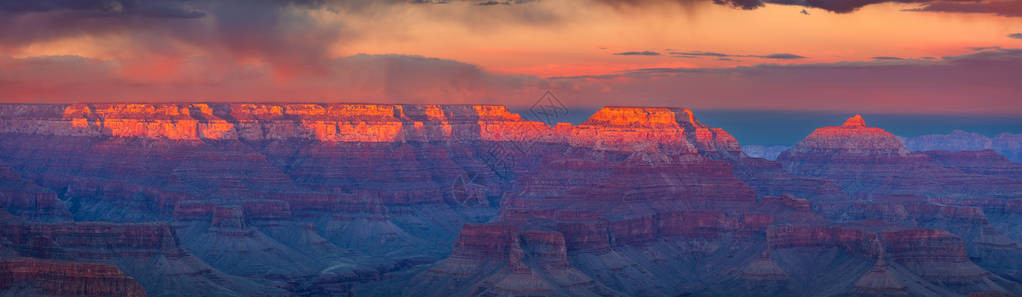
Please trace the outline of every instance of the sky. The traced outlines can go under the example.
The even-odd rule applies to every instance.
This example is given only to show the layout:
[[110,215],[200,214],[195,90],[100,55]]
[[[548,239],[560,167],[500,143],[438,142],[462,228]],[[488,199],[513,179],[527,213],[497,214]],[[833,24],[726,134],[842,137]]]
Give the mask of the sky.
[[516,107],[529,107],[548,89],[565,105],[579,111],[607,105],[675,106],[704,110],[762,110],[808,114],[879,114],[946,115],[1022,119],[1022,0],[512,0],[508,1],[426,0],[335,1],[327,0],[0,0],[0,102],[166,102],[225,101],[501,104]]

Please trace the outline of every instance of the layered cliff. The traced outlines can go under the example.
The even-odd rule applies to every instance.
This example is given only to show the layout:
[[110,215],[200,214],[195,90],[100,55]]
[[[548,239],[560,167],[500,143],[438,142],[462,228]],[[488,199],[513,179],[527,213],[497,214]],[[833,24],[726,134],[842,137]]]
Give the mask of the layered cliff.
[[951,152],[992,150],[1012,161],[1017,163],[1022,162],[1022,134],[1002,133],[994,137],[988,137],[981,134],[959,130],[955,130],[948,134],[937,134],[923,135],[915,137],[903,138],[907,149],[913,151],[947,151]]
[[1013,195],[1022,192],[1022,185],[1015,179],[964,172],[951,165],[944,167],[925,153],[910,153],[896,136],[879,128],[867,127],[863,119],[858,115],[847,120],[842,126],[819,128],[788,150],[778,156],[778,160],[787,171],[802,176],[829,179],[841,185],[844,191],[855,197],[867,197],[877,194],[915,194],[927,196]]
[[0,293],[6,294],[6,291],[21,290],[17,294],[27,293],[32,294],[25,290],[35,290],[42,295],[55,296],[69,296],[96,297],[111,296],[142,297],[146,296],[145,290],[132,278],[125,275],[116,267],[103,264],[41,260],[30,258],[16,258],[12,259],[0,260]]

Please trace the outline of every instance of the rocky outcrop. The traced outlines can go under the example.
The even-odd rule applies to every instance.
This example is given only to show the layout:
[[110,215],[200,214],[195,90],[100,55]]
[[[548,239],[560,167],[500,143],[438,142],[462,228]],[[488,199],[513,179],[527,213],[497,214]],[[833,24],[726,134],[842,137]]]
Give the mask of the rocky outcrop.
[[1009,161],[1004,157],[991,150],[982,150],[978,151],[964,151],[958,152],[936,151],[930,151],[924,152],[932,160],[941,166],[958,170],[968,173],[996,176],[1011,178],[1018,180],[1022,180],[1022,164]]
[[1012,161],[1018,163],[1022,162],[1022,134],[1003,133],[993,137],[988,137],[981,134],[957,130],[955,130],[948,134],[935,134],[918,136],[904,139],[907,149],[914,151],[947,151],[951,152],[992,150]]
[[790,152],[796,154],[831,154],[854,155],[864,155],[874,157],[882,156],[887,157],[903,157],[909,154],[898,138],[892,134],[879,128],[873,127],[867,127],[860,114],[847,119],[843,125],[835,127],[826,127],[817,129],[793,147]]
[[125,257],[135,257],[142,258],[154,256],[183,257],[186,253],[178,246],[174,231],[168,224],[150,223],[131,224],[101,223],[40,223],[6,224],[0,225],[0,233],[7,247],[28,255],[45,258],[82,259],[107,260]]
[[96,297],[111,296],[142,297],[146,296],[145,290],[134,279],[122,273],[117,267],[104,264],[42,260],[30,258],[15,258],[11,259],[0,260],[0,294],[5,294],[4,290],[14,290],[37,289],[43,294],[50,296],[69,296]]
[[[9,218],[0,222],[0,242],[16,256],[61,261],[85,261],[113,265],[142,285],[150,296],[232,296],[282,292],[271,286],[224,274],[197,259],[180,247],[174,230],[166,223],[32,223],[20,221],[16,218]],[[110,266],[95,266],[99,269],[106,269]],[[98,284],[103,284],[104,280],[100,279]]]
[[47,221],[59,221],[71,219],[71,214],[64,202],[57,197],[56,193],[25,180],[10,168],[0,163],[0,208],[5,209],[9,212],[27,219]]
[[601,108],[586,121],[576,126],[560,125],[554,128],[555,139],[572,145],[592,148],[597,150],[630,151],[640,150],[651,145],[656,146],[658,150],[669,154],[703,152],[740,152],[741,148],[733,137],[722,129],[709,127],[696,120],[691,110],[678,108],[626,107],[612,107]]
[[924,135],[908,138],[904,138],[905,147],[912,151],[947,151],[951,152],[964,151],[978,151],[990,149],[993,143],[991,139],[981,134],[958,130],[954,130],[948,134],[936,134]]
[[957,169],[944,167],[923,153],[910,153],[897,137],[879,128],[867,127],[860,116],[848,119],[844,125],[837,127],[826,127],[818,129],[777,158],[787,171],[802,176],[830,179],[840,185],[844,191],[857,198],[867,198],[877,194],[915,194],[925,196],[949,196],[964,197],[980,195],[1010,195],[1022,192],[1022,186],[1016,179],[963,172]]
[[984,269],[969,260],[965,244],[961,239],[947,231],[935,229],[918,229],[883,232],[878,235],[883,244],[887,254],[896,262],[918,276],[940,286],[959,293],[965,293],[981,291],[1015,292],[1022,289],[1022,285],[1012,281],[1007,280]]

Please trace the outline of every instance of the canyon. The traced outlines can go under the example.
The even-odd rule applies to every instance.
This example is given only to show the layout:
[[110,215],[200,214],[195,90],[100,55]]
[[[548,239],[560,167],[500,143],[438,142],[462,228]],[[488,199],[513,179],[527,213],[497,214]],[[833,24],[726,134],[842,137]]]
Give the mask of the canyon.
[[[941,140],[908,142],[854,115],[839,126],[819,128],[789,149],[765,148],[760,154],[777,155],[775,161],[751,156],[727,131],[700,123],[692,110],[679,108],[606,106],[579,124],[542,122],[495,105],[195,103],[160,104],[108,103],[104,104],[0,104],[0,296],[966,296],[972,294],[1022,294],[1022,164],[984,143],[972,150],[925,150]],[[1008,136],[995,147],[1013,147],[1022,142]]]

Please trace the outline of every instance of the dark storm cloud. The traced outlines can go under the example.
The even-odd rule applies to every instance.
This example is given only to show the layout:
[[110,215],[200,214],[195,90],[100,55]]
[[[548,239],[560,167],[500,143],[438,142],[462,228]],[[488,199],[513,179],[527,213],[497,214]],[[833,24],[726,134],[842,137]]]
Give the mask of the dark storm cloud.
[[94,16],[122,16],[133,15],[162,18],[197,18],[202,17],[206,14],[191,6],[191,1],[184,0],[156,1],[118,0],[37,0],[35,1],[6,1],[0,2],[0,12],[9,13],[34,13],[57,11],[82,13]]
[[483,6],[504,5],[509,5],[512,3],[509,1],[487,1],[483,2],[479,2],[474,5]]
[[742,9],[748,10],[757,8],[762,6],[765,4],[759,0],[713,0],[714,3],[720,5],[724,5]]
[[767,59],[789,60],[796,59],[804,59],[808,57],[787,53],[774,53],[776,54],[762,55],[758,56],[754,55],[749,57],[753,57]]
[[513,1],[509,0],[501,1],[496,1],[490,0],[492,1],[476,2],[475,5],[480,6],[487,6],[502,5],[523,4],[532,2],[536,2],[539,0],[517,0]]
[[1022,17],[1022,1],[1010,0],[989,0],[971,1],[961,0],[959,1],[933,1],[918,9],[910,9],[909,11],[951,12],[958,13],[978,13],[993,14],[1012,17]]
[[662,55],[658,52],[652,51],[629,51],[627,52],[623,52],[615,53],[612,55],[633,56],[639,55],[644,56],[657,56]]
[[[748,10],[759,8],[767,4],[789,5],[821,9],[837,13],[849,13],[868,5],[884,3],[901,3],[926,5],[918,10],[925,11],[966,12],[989,13],[1011,16],[1022,16],[1022,1],[1010,0],[622,0],[592,0],[615,7],[628,7],[632,8],[647,6],[669,4],[678,4],[686,6],[692,6],[699,3],[710,3]],[[802,14],[809,14],[808,11],[803,10]]]
[[125,0],[43,0],[39,1],[3,1],[0,7],[0,49],[22,47],[35,43],[76,36],[123,36],[131,39],[131,47],[152,55],[179,56],[186,48],[200,48],[208,55],[228,60],[253,59],[274,65],[279,74],[321,70],[322,61],[327,58],[329,46],[345,36],[342,26],[320,23],[304,14],[305,11],[324,9],[327,5],[358,8],[366,3],[317,0],[258,0],[252,1],[230,0],[179,0],[157,1]]

